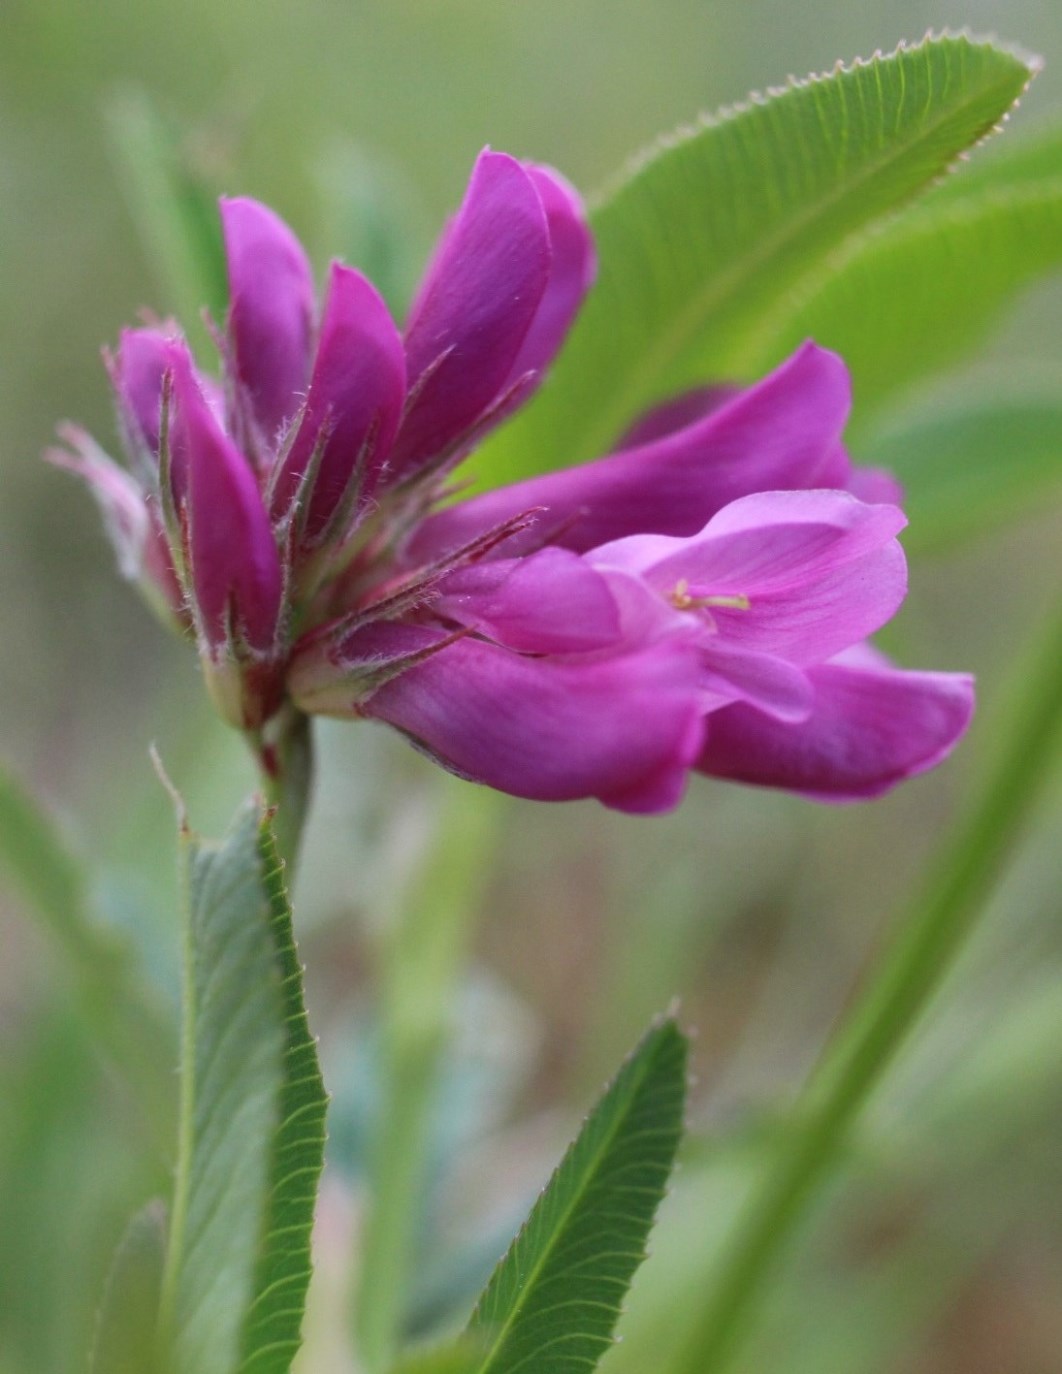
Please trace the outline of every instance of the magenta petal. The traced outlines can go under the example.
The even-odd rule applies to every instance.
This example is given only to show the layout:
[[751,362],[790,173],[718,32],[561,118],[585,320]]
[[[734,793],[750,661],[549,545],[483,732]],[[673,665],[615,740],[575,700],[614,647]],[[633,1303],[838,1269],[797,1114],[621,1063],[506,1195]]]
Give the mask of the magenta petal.
[[523,656],[467,637],[381,687],[363,710],[407,733],[451,770],[514,795],[542,800],[569,800],[595,795],[609,805],[628,811],[660,811],[678,803],[689,763],[699,752],[703,730],[702,713],[696,699],[696,664],[684,646],[665,644],[639,653],[585,662]]
[[904,498],[904,491],[902,485],[888,469],[869,467],[852,467],[845,488],[862,501],[873,504],[901,504]]
[[505,389],[548,284],[551,258],[546,215],[532,179],[517,160],[503,154],[486,151],[477,160],[462,207],[444,237],[419,292],[406,329],[406,350],[411,400],[390,462],[391,477],[400,479],[451,447]]
[[300,403],[308,374],[314,303],[312,272],[304,251],[292,231],[271,209],[249,198],[221,198],[219,205],[227,259],[231,301],[229,325],[237,379],[248,395],[252,411],[266,441],[272,443]]
[[565,653],[599,649],[615,642],[620,635],[619,614],[606,581],[577,555],[562,549],[548,548],[520,560],[495,559],[461,569],[446,578],[432,607],[436,614],[482,632],[516,650],[538,653]]
[[418,556],[428,556],[463,542],[520,511],[539,506],[546,510],[537,527],[523,537],[527,547],[544,533],[577,552],[635,533],[648,532],[686,536],[698,533],[713,514],[732,501],[755,492],[812,488],[820,484],[819,475],[835,454],[850,406],[850,385],[844,364],[835,354],[806,343],[773,373],[689,426],[659,439],[586,464],[495,490],[443,510],[424,523],[415,547]]
[[163,378],[169,365],[169,347],[177,336],[176,330],[168,333],[159,329],[124,329],[120,336],[119,348],[110,365],[111,376],[127,438],[131,448],[155,460],[158,456]]
[[282,597],[282,574],[272,531],[254,476],[242,454],[223,433],[196,380],[189,355],[182,344],[170,346],[170,368],[173,378],[174,413],[172,439],[175,467],[179,459],[183,490],[178,494],[186,514],[190,575],[198,617],[205,639],[214,651],[230,647],[230,625],[244,635],[250,647],[266,654],[274,647]]
[[779,654],[800,663],[823,661],[879,629],[896,612],[906,592],[906,563],[894,536],[906,523],[902,512],[890,505],[866,505],[845,492],[766,492],[733,502],[711,520],[700,535],[687,539],[668,536],[632,536],[590,552],[592,565],[638,575],[665,598],[680,592],[694,598],[743,597],[744,608],[711,605],[705,610],[722,641],[752,651]]
[[528,372],[541,373],[550,363],[560,347],[596,274],[596,256],[582,201],[576,190],[556,171],[543,165],[525,164],[525,168],[539,194],[546,217],[551,257],[548,281],[539,306],[510,374],[511,381]]
[[[397,429],[405,394],[405,361],[401,338],[384,301],[372,285],[357,270],[333,263],[306,409],[297,433],[275,481],[271,504],[275,519],[284,514],[294,499],[323,430],[327,434],[306,517],[306,534],[311,540],[322,532],[359,472],[369,480],[387,453]],[[368,496],[372,483],[366,479],[362,494]]]
[[704,419],[740,394],[741,388],[734,386],[706,386],[684,392],[643,413],[630,427],[615,446],[615,452],[639,447],[666,437]]
[[841,660],[811,668],[807,674],[816,692],[811,716],[801,724],[785,725],[745,705],[730,706],[710,716],[706,743],[697,765],[698,770],[724,778],[787,789],[818,800],[840,802],[867,799],[883,794],[905,779],[930,769],[948,755],[968,726],[974,708],[973,682],[969,675],[904,671],[879,663]]
[[702,681],[706,697],[706,709],[713,710],[722,705],[741,701],[778,720],[791,723],[806,720],[811,713],[813,702],[813,689],[806,672],[779,657],[725,644],[711,637],[701,643]]

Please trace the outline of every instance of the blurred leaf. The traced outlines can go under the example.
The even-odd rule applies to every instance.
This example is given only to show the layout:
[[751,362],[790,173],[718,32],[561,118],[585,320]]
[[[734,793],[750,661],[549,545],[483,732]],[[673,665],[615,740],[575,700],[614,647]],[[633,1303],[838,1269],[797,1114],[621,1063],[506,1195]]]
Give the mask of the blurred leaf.
[[928,199],[879,234],[858,244],[822,278],[813,294],[796,311],[779,312],[758,362],[765,369],[803,339],[810,338],[841,353],[852,372],[857,420],[864,431],[868,415],[912,382],[952,364],[974,349],[1016,291],[1062,265],[1062,160],[1055,164],[1052,177],[1006,185],[1006,161],[994,164],[1004,181],[998,189],[982,178],[970,194]]
[[935,549],[981,533],[1033,508],[1043,499],[1062,496],[1062,399],[1056,394],[1050,397],[1016,397],[972,404],[960,410],[914,418],[874,437],[865,456],[895,472],[905,487],[905,507],[912,521],[903,542],[910,549]]
[[81,1019],[60,995],[28,1016],[5,1017],[4,1055],[0,1059],[0,1366],[6,1373],[8,1359],[30,1374],[59,1374],[82,1369],[96,1329],[101,1294],[116,1244],[134,1208],[167,1186],[167,1172],[146,1145],[124,1100],[113,1094]]
[[329,145],[315,164],[315,178],[322,202],[324,226],[322,239],[330,255],[339,257],[362,271],[380,291],[396,318],[402,319],[408,307],[422,250],[424,213],[414,187],[397,165],[351,141],[337,141]]
[[487,1352],[478,1366],[478,1374],[506,1374],[519,1368],[548,1370],[553,1374],[593,1368],[610,1345],[625,1293],[645,1253],[646,1239],[665,1191],[681,1133],[686,1081],[687,1042],[669,1019],[650,1031],[593,1111],[488,1284],[473,1315],[469,1330],[484,1337]]
[[502,803],[499,795],[485,788],[471,789],[445,778],[439,780],[441,821],[422,866],[399,899],[392,927],[386,932],[381,952],[382,1028],[381,1061],[383,1098],[369,1153],[368,1208],[360,1242],[360,1276],[356,1302],[356,1325],[360,1355],[368,1370],[384,1368],[393,1357],[407,1313],[409,1282],[425,1196],[425,1166],[432,1142],[432,1109],[439,1084],[440,1061],[452,1029],[456,984],[490,868],[488,857]]
[[146,999],[130,948],[117,934],[101,925],[92,913],[85,872],[66,845],[52,821],[13,777],[0,769],[0,870],[6,871],[30,909],[47,930],[55,947],[63,953],[74,977],[83,1012],[109,1056],[125,1071],[145,1110],[166,1139],[173,1110],[169,1081],[172,1075],[173,1047],[170,1029],[156,1007]]
[[327,1098],[303,1000],[302,971],[294,941],[291,910],[274,838],[268,821],[261,820],[257,844],[270,906],[275,955],[282,978],[285,1042],[283,1083],[280,1098],[280,1124],[272,1144],[272,1166],[266,1233],[255,1279],[255,1296],[244,1332],[242,1374],[285,1374],[300,1343],[300,1330],[311,1271],[311,1237],[318,1185],[323,1163]]
[[410,1352],[389,1370],[389,1374],[476,1374],[480,1354],[478,1345],[466,1338],[460,1342],[441,1346],[432,1346]]
[[845,243],[915,195],[996,125],[1023,90],[1033,70],[1029,63],[991,45],[960,36],[936,38],[776,92],[680,133],[641,163],[593,216],[602,270],[556,369],[534,403],[486,449],[485,469],[492,485],[547,468],[585,461],[604,452],[636,414],[662,396],[716,377],[746,375],[763,350],[762,331],[782,298],[818,271]]
[[227,304],[227,277],[213,188],[189,170],[176,141],[145,91],[134,86],[115,93],[106,109],[107,127],[127,202],[163,294],[162,311],[177,314],[188,337],[199,347],[209,341],[200,316],[205,306],[220,320]]
[[165,1210],[159,1202],[151,1203],[134,1217],[122,1241],[112,1266],[99,1318],[95,1345],[90,1363],[90,1374],[155,1374],[159,1367],[154,1356],[158,1325],[159,1306],[165,1249]]
[[161,1318],[174,1374],[232,1374],[236,1369],[287,1370],[297,1340],[309,1263],[306,1239],[321,1151],[322,1092],[301,1004],[298,968],[291,943],[290,916],[279,879],[276,856],[257,806],[249,805],[220,845],[206,845],[185,829],[182,834],[186,891],[184,1022],[179,1151]]

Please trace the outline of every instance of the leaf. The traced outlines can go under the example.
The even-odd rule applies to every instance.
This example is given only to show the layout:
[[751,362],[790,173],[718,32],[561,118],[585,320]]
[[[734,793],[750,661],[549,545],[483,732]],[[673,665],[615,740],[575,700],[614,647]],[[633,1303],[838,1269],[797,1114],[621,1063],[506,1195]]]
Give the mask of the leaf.
[[519,1368],[530,1374],[573,1374],[594,1367],[609,1345],[632,1276],[645,1255],[645,1242],[667,1183],[681,1133],[684,1106],[687,1045],[673,1021],[667,1020],[648,1033],[593,1111],[485,1289],[470,1322],[469,1332],[484,1338],[486,1349],[476,1374],[509,1374]]
[[307,1239],[321,1151],[323,1094],[302,1007],[299,972],[292,945],[289,913],[265,816],[253,805],[244,809],[221,846],[208,845],[182,830],[186,895],[184,1020],[179,1153],[163,1299],[163,1323],[173,1374],[232,1374],[236,1369],[287,1370],[297,1340],[309,1267]]
[[12,776],[0,768],[0,864],[62,954],[72,972],[82,1014],[95,1031],[107,1053],[126,1073],[150,1118],[164,1130],[174,1115],[169,1085],[172,1061],[172,1037],[166,1020],[144,995],[131,949],[118,935],[101,924],[93,912],[84,871],[49,817]]
[[280,1100],[280,1124],[274,1138],[269,1207],[264,1244],[255,1279],[255,1295],[244,1332],[241,1374],[285,1374],[300,1343],[301,1323],[311,1271],[311,1237],[318,1184],[323,1164],[327,1097],[303,999],[302,972],[294,942],[291,912],[282,868],[269,822],[264,817],[259,824],[258,845],[271,912],[272,933],[281,974],[285,1023],[284,1078]]
[[407,1353],[389,1370],[389,1374],[476,1374],[481,1356],[478,1343],[465,1338],[458,1342],[414,1350]]
[[1003,140],[995,141],[973,162],[962,162],[918,204],[927,208],[955,198],[962,198],[983,190],[1016,187],[1058,177],[1062,164],[1062,124],[1057,117],[1023,132],[1010,134]]
[[161,1374],[156,1346],[158,1331],[159,1304],[165,1252],[165,1210],[159,1202],[146,1207],[134,1217],[120,1245],[111,1269],[99,1318],[95,1344],[90,1363],[90,1374]]
[[129,208],[165,298],[165,308],[179,315],[188,334],[197,345],[209,342],[200,318],[204,306],[221,319],[227,300],[227,277],[213,190],[187,168],[180,147],[145,90],[133,86],[118,91],[107,104],[106,119],[111,146]]
[[379,1370],[391,1362],[406,1321],[409,1289],[427,1197],[426,1176],[434,1129],[433,1107],[439,1087],[439,1065],[452,1031],[455,990],[490,869],[488,856],[500,813],[500,796],[488,789],[471,790],[444,777],[438,781],[438,828],[410,882],[397,896],[392,925],[380,947],[382,1094],[368,1159],[368,1202],[360,1240],[360,1271],[356,1303],[356,1329],[360,1358],[368,1371]]
[[929,198],[878,236],[864,240],[833,266],[804,305],[776,323],[773,342],[758,360],[765,369],[808,336],[841,353],[852,373],[859,432],[866,432],[868,418],[909,383],[956,362],[974,349],[1016,292],[1048,272],[1062,268],[1062,161],[1049,179],[1017,178],[1008,185],[1005,160],[996,163],[1001,185],[980,177],[969,194],[950,193],[941,199]]
[[634,416],[665,395],[718,377],[741,377],[763,351],[762,329],[783,297],[800,286],[848,242],[921,191],[1000,121],[1030,79],[1035,64],[966,36],[943,36],[777,91],[683,131],[644,159],[592,217],[602,269],[564,353],[536,400],[485,449],[484,468],[492,485],[548,468],[586,461],[604,453]]
[[895,472],[905,487],[905,507],[912,521],[903,541],[908,549],[934,549],[985,532],[1033,508],[1042,498],[1062,497],[1062,404],[1056,392],[1050,396],[1012,396],[914,418],[889,428],[868,445],[867,457]]

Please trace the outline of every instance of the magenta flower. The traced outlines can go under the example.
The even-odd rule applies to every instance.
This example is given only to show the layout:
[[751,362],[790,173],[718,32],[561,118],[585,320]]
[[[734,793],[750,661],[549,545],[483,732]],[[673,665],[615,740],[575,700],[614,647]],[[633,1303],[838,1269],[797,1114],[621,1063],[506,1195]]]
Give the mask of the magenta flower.
[[114,466],[78,431],[65,432],[76,453],[65,460],[91,482],[109,517],[124,563],[196,638],[215,700],[233,723],[257,732],[285,702],[302,711],[385,720],[450,769],[520,796],[549,800],[594,796],[624,811],[660,811],[676,804],[692,769],[838,801],[873,796],[941,760],[964,731],[973,707],[968,676],[899,671],[863,644],[897,610],[906,589],[898,493],[887,475],[853,469],[840,442],[851,398],[843,363],[810,343],[755,387],[690,393],[646,416],[605,459],[446,505],[449,475],[479,438],[537,387],[594,276],[594,252],[577,195],[554,171],[487,151],[478,160],[463,204],[441,239],[402,333],[368,280],[335,263],[317,321],[309,265],[293,234],[272,212],[248,199],[221,202],[231,293],[220,386],[199,374],[173,326],[126,331],[111,368],[133,474]]

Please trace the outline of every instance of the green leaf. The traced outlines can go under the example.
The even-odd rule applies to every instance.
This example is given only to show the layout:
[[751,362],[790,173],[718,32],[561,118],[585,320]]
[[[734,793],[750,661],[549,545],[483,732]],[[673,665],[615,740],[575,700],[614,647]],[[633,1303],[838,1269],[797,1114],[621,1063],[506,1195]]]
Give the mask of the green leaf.
[[161,1374],[157,1348],[159,1306],[165,1249],[165,1210],[159,1202],[147,1206],[133,1218],[113,1261],[99,1318],[95,1344],[90,1363],[90,1374]]
[[95,1031],[108,1056],[124,1070],[150,1118],[164,1131],[174,1115],[170,1089],[173,1039],[164,1015],[144,995],[131,949],[114,931],[109,930],[95,918],[84,871],[51,820],[12,776],[0,768],[0,870],[5,872],[66,962],[72,974],[81,1012]]
[[890,428],[870,442],[866,457],[893,470],[905,487],[905,508],[912,520],[903,541],[909,550],[933,549],[978,535],[1034,508],[1042,498],[1062,498],[1062,403],[1055,392],[1052,396],[999,399],[914,419]]
[[184,1016],[179,1152],[163,1297],[163,1324],[173,1374],[233,1374],[237,1370],[287,1370],[297,1342],[309,1265],[307,1237],[321,1155],[323,1094],[302,1007],[299,972],[291,939],[290,917],[267,825],[257,806],[247,806],[222,845],[207,845],[182,827],[186,899]]
[[716,378],[746,376],[764,350],[763,331],[781,299],[813,277],[840,248],[923,189],[998,123],[1026,85],[1034,68],[1028,60],[964,36],[947,35],[792,86],[680,133],[641,162],[592,217],[601,261],[600,275],[554,373],[533,403],[485,449],[484,469],[492,485],[540,470],[586,461],[606,451],[635,414],[667,394]]
[[682,1128],[688,1046],[673,1021],[667,1020],[648,1033],[593,1111],[488,1284],[473,1315],[469,1331],[484,1338],[486,1350],[477,1374],[506,1374],[519,1368],[531,1373],[568,1374],[594,1367],[610,1344],[625,1292],[645,1253],[646,1240],[669,1177]]
[[481,1356],[478,1343],[466,1338],[454,1343],[410,1351],[390,1368],[389,1374],[476,1374]]
[[406,889],[398,894],[394,919],[380,948],[383,1093],[370,1151],[368,1175],[368,1205],[359,1242],[360,1273],[355,1311],[359,1355],[367,1370],[381,1370],[393,1359],[407,1315],[409,1290],[426,1200],[425,1173],[432,1140],[432,1111],[439,1086],[439,1064],[453,1027],[456,986],[490,870],[489,856],[502,804],[498,794],[486,789],[470,789],[443,776],[437,783],[439,826],[420,867]]
[[303,999],[302,972],[294,942],[291,911],[275,841],[269,822],[263,817],[259,827],[259,853],[271,912],[272,934],[281,975],[284,1010],[284,1077],[280,1099],[280,1124],[273,1141],[272,1164],[266,1234],[255,1278],[255,1295],[244,1331],[241,1374],[285,1374],[300,1343],[301,1323],[311,1271],[311,1236],[317,1191],[324,1156],[327,1097]]
[[971,162],[964,161],[918,204],[927,208],[954,198],[962,198],[984,190],[1001,190],[1056,178],[1062,166],[1062,124],[1056,118],[1019,133],[1009,133],[1005,139],[992,143],[984,153]]
[[757,361],[764,369],[785,355],[790,347],[809,337],[840,352],[851,370],[859,429],[866,430],[868,417],[910,383],[959,360],[974,349],[1017,291],[1062,265],[1062,161],[1055,164],[1053,176],[1042,180],[1018,178],[1008,185],[1005,160],[999,159],[1000,186],[980,177],[968,193],[929,197],[879,235],[865,240],[832,265],[804,305],[774,323],[772,343]]
[[147,94],[139,86],[120,90],[110,99],[106,111],[107,129],[125,197],[163,294],[163,307],[177,314],[189,336],[197,346],[209,342],[200,314],[205,306],[220,320],[227,302],[227,278],[213,188],[188,168],[177,141]]

